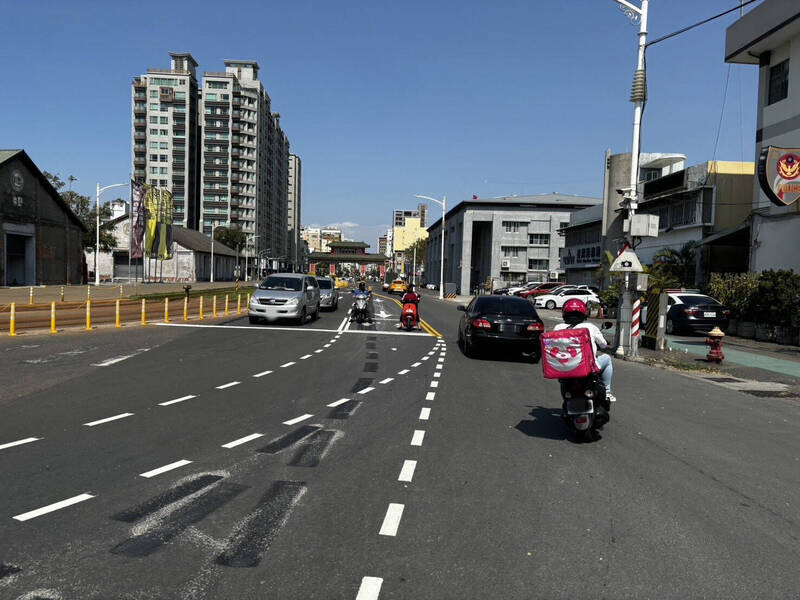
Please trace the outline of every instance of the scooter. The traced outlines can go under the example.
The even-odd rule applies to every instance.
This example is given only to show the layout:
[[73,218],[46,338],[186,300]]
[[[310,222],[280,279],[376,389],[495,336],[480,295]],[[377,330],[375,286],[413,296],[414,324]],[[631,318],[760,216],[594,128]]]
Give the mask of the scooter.
[[401,322],[406,331],[411,331],[417,327],[418,317],[417,304],[413,302],[408,302],[403,305],[401,316]]
[[[606,390],[599,373],[592,373],[588,376],[581,378],[559,379],[562,398],[562,417],[569,429],[582,437],[584,441],[593,441],[597,436],[597,431],[610,421],[610,402],[606,396]],[[606,321],[600,331],[609,329],[614,325]]]
[[365,291],[357,290],[354,293],[354,302],[351,315],[351,321],[355,319],[360,324],[367,320],[371,321],[368,309],[369,294]]

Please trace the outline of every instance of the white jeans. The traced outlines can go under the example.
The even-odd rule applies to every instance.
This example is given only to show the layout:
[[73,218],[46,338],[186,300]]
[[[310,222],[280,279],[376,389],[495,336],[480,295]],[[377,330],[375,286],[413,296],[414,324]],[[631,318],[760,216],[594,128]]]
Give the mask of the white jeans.
[[606,394],[611,394],[611,386],[613,371],[612,358],[607,354],[598,354],[596,357],[596,361],[601,370],[600,377],[606,389]]

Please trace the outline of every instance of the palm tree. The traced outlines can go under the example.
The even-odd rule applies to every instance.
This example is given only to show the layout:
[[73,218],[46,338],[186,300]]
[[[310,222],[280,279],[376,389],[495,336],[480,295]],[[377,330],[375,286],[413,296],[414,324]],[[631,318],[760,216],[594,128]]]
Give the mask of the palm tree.
[[696,263],[698,243],[694,240],[684,243],[678,250],[672,248],[664,248],[656,253],[653,258],[653,262],[650,272],[651,276],[661,280],[668,286],[673,285],[691,286],[695,284]]

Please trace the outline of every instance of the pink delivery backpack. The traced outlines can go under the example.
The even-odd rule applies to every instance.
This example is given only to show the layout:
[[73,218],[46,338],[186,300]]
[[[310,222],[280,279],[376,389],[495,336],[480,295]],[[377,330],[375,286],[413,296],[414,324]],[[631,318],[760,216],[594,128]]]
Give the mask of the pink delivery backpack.
[[594,357],[590,333],[586,328],[569,329],[570,328],[542,333],[540,337],[542,363],[544,377],[550,379],[559,379],[582,378],[598,371]]

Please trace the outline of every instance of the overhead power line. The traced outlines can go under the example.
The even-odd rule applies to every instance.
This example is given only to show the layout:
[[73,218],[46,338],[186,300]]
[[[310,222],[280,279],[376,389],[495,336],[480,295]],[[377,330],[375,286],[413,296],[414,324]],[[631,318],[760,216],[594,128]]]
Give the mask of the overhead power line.
[[646,47],[651,46],[686,32],[690,30],[710,22],[716,19],[736,11],[739,10],[743,10],[744,7],[757,1],[758,0],[748,0],[743,2],[738,6],[725,11],[701,21],[655,39],[649,42],[647,42]]

